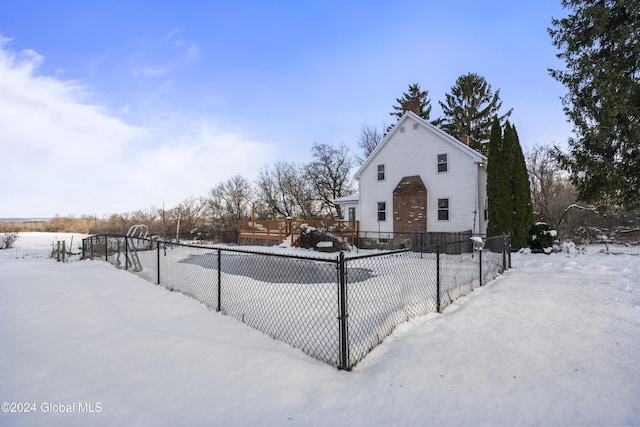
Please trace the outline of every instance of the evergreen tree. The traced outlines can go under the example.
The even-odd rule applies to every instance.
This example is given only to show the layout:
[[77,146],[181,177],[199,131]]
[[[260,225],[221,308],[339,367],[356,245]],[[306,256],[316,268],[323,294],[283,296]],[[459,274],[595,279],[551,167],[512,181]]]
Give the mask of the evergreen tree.
[[509,210],[511,204],[508,198],[510,191],[507,179],[509,174],[504,170],[505,164],[504,159],[502,129],[498,118],[496,116],[493,121],[488,147],[487,182],[488,216],[488,227],[487,232],[489,236],[502,234],[510,229],[510,220],[511,216]]
[[526,245],[528,235],[533,219],[530,188],[528,174],[516,129],[507,120],[503,133],[498,117],[494,117],[490,138],[488,144],[487,187],[488,209],[489,218],[488,229],[488,235],[496,235],[504,233],[512,235],[512,247],[520,248]]
[[514,147],[515,144],[514,137],[510,123],[507,121],[504,126],[502,143],[501,148],[501,164],[500,168],[503,175],[503,187],[506,194],[502,197],[505,204],[501,209],[503,214],[503,222],[501,225],[501,233],[513,234],[514,226],[514,193],[513,180],[515,152]]
[[570,11],[566,18],[552,20],[552,26],[549,30],[553,44],[562,51],[557,56],[565,62],[564,70],[549,70],[552,77],[567,87],[568,93],[563,99],[565,113],[574,126],[574,137],[569,139],[569,154],[558,153],[560,162],[571,174],[572,183],[576,185],[580,198],[587,201],[632,209],[640,206],[640,91],[640,3],[636,0],[610,0],[606,1],[562,0],[562,6]]
[[458,138],[468,137],[470,147],[484,154],[488,151],[486,145],[490,137],[494,115],[498,117],[501,124],[510,116],[512,109],[501,115],[497,115],[502,105],[498,90],[494,93],[490,85],[483,76],[473,73],[469,73],[459,77],[452,88],[450,93],[446,93],[446,103],[439,102],[445,115],[434,123],[451,135]]
[[506,149],[510,150],[512,159],[510,176],[511,182],[511,197],[513,205],[513,214],[511,223],[512,247],[519,248],[526,246],[530,228],[533,224],[533,215],[531,199],[531,191],[530,182],[523,152],[519,142],[519,138],[515,126],[511,126],[507,121],[507,127],[505,130],[505,144],[510,144]]
[[404,92],[402,98],[396,98],[397,105],[393,106],[394,111],[389,114],[395,116],[399,119],[405,113],[405,106],[415,107],[417,111],[413,111],[419,116],[427,121],[430,119],[431,105],[427,90],[422,90],[417,82],[409,86],[409,92]]

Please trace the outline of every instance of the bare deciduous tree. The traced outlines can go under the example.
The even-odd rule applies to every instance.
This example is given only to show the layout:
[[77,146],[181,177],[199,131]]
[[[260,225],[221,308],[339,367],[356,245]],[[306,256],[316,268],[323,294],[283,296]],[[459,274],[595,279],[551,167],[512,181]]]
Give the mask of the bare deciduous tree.
[[203,212],[206,206],[206,199],[202,197],[197,198],[191,197],[186,199],[177,206],[166,213],[167,223],[167,233],[171,236],[173,232],[180,236],[188,234],[195,235],[203,223]]
[[319,211],[313,197],[313,190],[305,174],[305,168],[292,163],[284,162],[276,162],[273,166],[263,168],[259,175],[257,182],[257,198],[262,207],[262,215],[270,218],[295,217],[306,219],[317,217]]
[[316,198],[322,205],[324,211],[328,211],[333,218],[341,218],[342,214],[340,206],[333,203],[334,199],[352,194],[354,190],[351,179],[351,171],[353,164],[353,160],[347,147],[342,144],[336,146],[325,144],[314,144],[312,148],[313,161],[307,165],[306,170],[314,190]]
[[527,167],[531,184],[532,202],[536,219],[547,223],[555,229],[558,229],[567,212],[576,202],[577,193],[574,187],[570,182],[567,175],[562,170],[554,154],[554,149],[547,146],[536,146],[526,155]]
[[108,232],[120,234],[125,234],[128,230],[131,224],[130,215],[129,213],[122,213],[120,214],[111,214],[105,222],[103,230]]
[[362,151],[363,155],[362,157],[356,156],[356,159],[359,164],[363,164],[369,156],[381,142],[385,134],[385,130],[387,126],[383,124],[381,128],[379,129],[367,124],[362,127],[358,142],[358,146]]
[[208,207],[209,215],[218,229],[222,231],[233,230],[237,229],[237,221],[244,220],[250,218],[251,210],[251,205],[253,201],[253,191],[251,183],[241,175],[235,175],[226,181],[213,188],[210,192],[208,202]]
[[162,221],[162,210],[153,207],[148,209],[140,209],[135,211],[131,213],[130,219],[131,225],[138,224],[142,224],[147,226],[150,234],[161,234],[162,228],[161,219]]

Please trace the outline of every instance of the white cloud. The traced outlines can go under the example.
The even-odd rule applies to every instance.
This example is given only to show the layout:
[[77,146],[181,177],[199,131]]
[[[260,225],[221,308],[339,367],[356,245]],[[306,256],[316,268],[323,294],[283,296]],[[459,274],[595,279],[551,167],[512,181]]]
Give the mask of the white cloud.
[[189,42],[185,40],[182,36],[184,32],[184,28],[180,27],[175,27],[164,35],[163,40],[179,50],[184,50],[184,53],[187,59],[194,60],[200,58],[201,54],[201,51],[197,43],[193,42]]
[[167,206],[174,205],[190,196],[205,196],[212,187],[236,174],[240,173],[249,179],[255,178],[257,170],[270,160],[270,150],[266,144],[247,140],[242,135],[220,131],[215,125],[213,120],[184,120],[177,124],[170,130],[156,129],[159,134],[167,133],[174,136],[164,138],[162,143],[151,148],[140,151],[132,161],[132,168],[129,175],[133,184],[149,189],[145,193],[139,192],[146,202],[142,206],[157,205],[166,202]]
[[155,66],[157,67],[149,66],[144,67],[133,70],[133,75],[136,77],[157,77],[166,75],[170,73],[170,68],[165,66]]
[[196,59],[200,57],[201,53],[200,49],[196,43],[191,43],[188,48],[186,52],[186,55],[188,59]]
[[44,58],[33,50],[13,52],[5,46],[7,39],[0,40],[0,153],[3,160],[0,183],[0,217],[97,214],[104,215],[157,206],[163,202],[171,206],[192,195],[205,195],[211,187],[237,173],[250,177],[261,166],[268,162],[269,153],[266,144],[246,140],[242,135],[229,133],[217,128],[212,120],[181,120],[179,115],[171,115],[170,125],[141,127],[131,125],[100,107],[91,103],[89,90],[75,82],[37,75],[36,70]]
[[174,42],[181,43],[181,39],[180,36],[184,31],[185,30],[181,27],[173,27],[169,32],[165,34],[163,38],[165,41],[169,41],[173,40]]

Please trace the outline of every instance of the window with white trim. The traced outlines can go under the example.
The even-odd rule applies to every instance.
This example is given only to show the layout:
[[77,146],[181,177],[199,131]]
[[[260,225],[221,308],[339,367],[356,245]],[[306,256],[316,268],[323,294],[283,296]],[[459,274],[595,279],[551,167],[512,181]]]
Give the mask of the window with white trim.
[[378,220],[379,222],[386,221],[386,202],[378,202],[377,205]]
[[385,165],[383,164],[377,166],[377,177],[378,181],[381,181],[385,180]]
[[447,172],[448,170],[448,157],[446,153],[444,154],[438,154],[437,157],[437,167],[438,173]]
[[449,200],[448,198],[444,198],[442,199],[438,199],[438,221],[448,221],[449,219]]

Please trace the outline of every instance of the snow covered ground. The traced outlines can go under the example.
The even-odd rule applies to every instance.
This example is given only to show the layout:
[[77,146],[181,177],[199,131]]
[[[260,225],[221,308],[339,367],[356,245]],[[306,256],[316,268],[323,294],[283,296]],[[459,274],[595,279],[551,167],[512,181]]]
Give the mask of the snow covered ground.
[[101,261],[60,263],[49,259],[52,241],[71,238],[62,234],[23,233],[13,249],[0,251],[0,426],[173,425],[301,425],[394,425],[640,425],[640,247],[610,247],[610,254],[601,252],[603,247],[586,247],[586,254],[575,251],[549,255],[513,254],[513,270],[448,306],[443,314],[431,314],[403,324],[350,372],[340,371],[213,310],[182,294],[173,293]]

